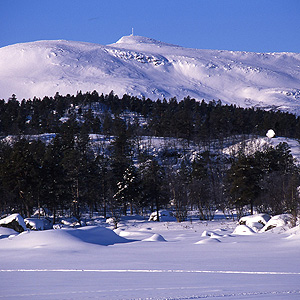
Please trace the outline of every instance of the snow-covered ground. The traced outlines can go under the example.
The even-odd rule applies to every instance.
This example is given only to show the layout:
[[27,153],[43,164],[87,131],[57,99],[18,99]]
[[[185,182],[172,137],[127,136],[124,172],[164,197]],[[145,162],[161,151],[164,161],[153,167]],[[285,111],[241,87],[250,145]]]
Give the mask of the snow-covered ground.
[[210,222],[196,220],[179,223],[174,221],[150,222],[137,215],[122,220],[118,229],[114,231],[102,219],[98,218],[88,226],[80,228],[64,228],[42,231],[26,231],[19,234],[8,228],[0,228],[0,299],[210,299],[214,298],[235,299],[300,299],[300,226],[291,229],[287,226],[279,227],[260,233],[243,234],[243,230],[236,230],[237,222],[220,218]]
[[257,151],[264,151],[265,148],[270,146],[275,147],[281,143],[287,143],[294,158],[297,163],[299,163],[300,161],[300,146],[299,142],[295,139],[288,138],[282,137],[276,137],[272,138],[264,137],[255,137],[244,140],[243,142],[237,143],[223,149],[224,154],[232,155],[236,154],[241,149],[248,155],[254,154]]
[[221,100],[224,104],[233,103],[241,107],[256,106],[267,108],[277,108],[299,114],[300,110],[299,102],[300,96],[300,53],[257,53],[234,51],[210,50],[191,49],[165,43],[141,36],[125,36],[113,44],[104,46],[96,44],[68,41],[41,41],[11,45],[0,49],[0,98],[7,100],[14,92],[18,99],[49,96],[54,96],[57,91],[63,94],[76,94],[78,90],[83,92],[96,90],[100,93],[108,94],[112,90],[121,97],[125,93],[130,95],[148,97],[152,100],[175,97],[182,99],[188,95],[198,100]]

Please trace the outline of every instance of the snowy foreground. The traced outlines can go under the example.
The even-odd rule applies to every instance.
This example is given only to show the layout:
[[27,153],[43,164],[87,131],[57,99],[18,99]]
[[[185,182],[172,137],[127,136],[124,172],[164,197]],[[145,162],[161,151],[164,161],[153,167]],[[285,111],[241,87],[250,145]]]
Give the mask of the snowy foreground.
[[179,223],[173,222],[149,222],[139,217],[129,217],[120,223],[120,227],[114,231],[104,220],[98,219],[92,223],[98,225],[75,228],[64,228],[41,231],[26,231],[20,234],[11,229],[0,227],[0,299],[208,299],[213,298],[236,299],[300,299],[300,228],[277,227],[266,232],[256,233],[251,230],[242,230],[247,226],[241,225],[237,228],[237,223],[231,220],[219,219],[209,222],[196,221]]

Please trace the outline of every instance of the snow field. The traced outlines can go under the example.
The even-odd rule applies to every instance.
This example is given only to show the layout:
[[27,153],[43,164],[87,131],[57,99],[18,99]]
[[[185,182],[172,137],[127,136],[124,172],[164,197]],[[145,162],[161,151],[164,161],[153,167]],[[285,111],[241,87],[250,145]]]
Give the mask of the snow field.
[[[274,229],[266,232],[241,235],[232,233],[237,226],[237,222],[224,219],[208,222],[197,221],[180,223],[172,222],[151,222],[136,218],[124,218],[115,232],[105,222],[100,226],[90,226],[79,228],[65,228],[54,230],[24,232],[13,236],[11,230],[0,227],[0,299],[156,299],[197,299],[208,298],[243,299],[299,299],[300,293],[300,255],[299,251],[300,239],[300,226],[290,229],[285,224],[280,231]],[[209,242],[218,239],[220,242]]]
[[[164,274],[150,273],[143,274],[143,276],[139,273],[115,273],[93,274],[83,272],[79,273],[49,273],[38,273],[37,275],[34,273],[15,273],[11,276],[6,277],[6,283],[13,287],[10,282],[14,281],[22,287],[8,295],[0,296],[0,299],[94,299],[202,299],[211,299],[215,298],[236,299],[299,299],[299,289],[297,289],[297,282],[291,277],[286,276],[284,280],[279,276],[238,275],[202,274],[188,274],[168,273]],[[289,281],[289,286],[285,285],[285,280]],[[296,288],[292,290],[288,288],[292,286]]]

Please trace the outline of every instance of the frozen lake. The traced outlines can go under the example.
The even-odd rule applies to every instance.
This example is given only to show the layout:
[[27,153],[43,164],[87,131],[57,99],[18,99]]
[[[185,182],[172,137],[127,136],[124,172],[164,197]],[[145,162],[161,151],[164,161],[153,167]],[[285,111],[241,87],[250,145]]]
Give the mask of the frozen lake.
[[208,299],[213,298],[236,299],[300,299],[300,226],[291,229],[284,227],[262,233],[244,234],[233,234],[237,222],[229,220],[206,222],[197,221],[180,223],[172,222],[148,222],[138,218],[121,222],[120,227],[114,232],[109,227],[91,226],[73,229],[67,228],[35,232],[31,231],[15,235],[11,229],[0,228],[0,299]]

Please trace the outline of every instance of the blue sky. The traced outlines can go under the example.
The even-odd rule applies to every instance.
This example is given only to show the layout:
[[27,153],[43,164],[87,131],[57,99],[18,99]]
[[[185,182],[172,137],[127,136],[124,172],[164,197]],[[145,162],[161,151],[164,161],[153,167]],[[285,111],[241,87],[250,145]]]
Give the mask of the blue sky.
[[300,52],[300,0],[140,0],[0,0],[0,47],[21,42],[62,39],[97,43],[105,45],[113,43],[123,36],[130,34],[133,26],[135,35],[142,35],[166,42],[192,48],[207,49],[236,50],[262,52],[274,52],[279,51]]

